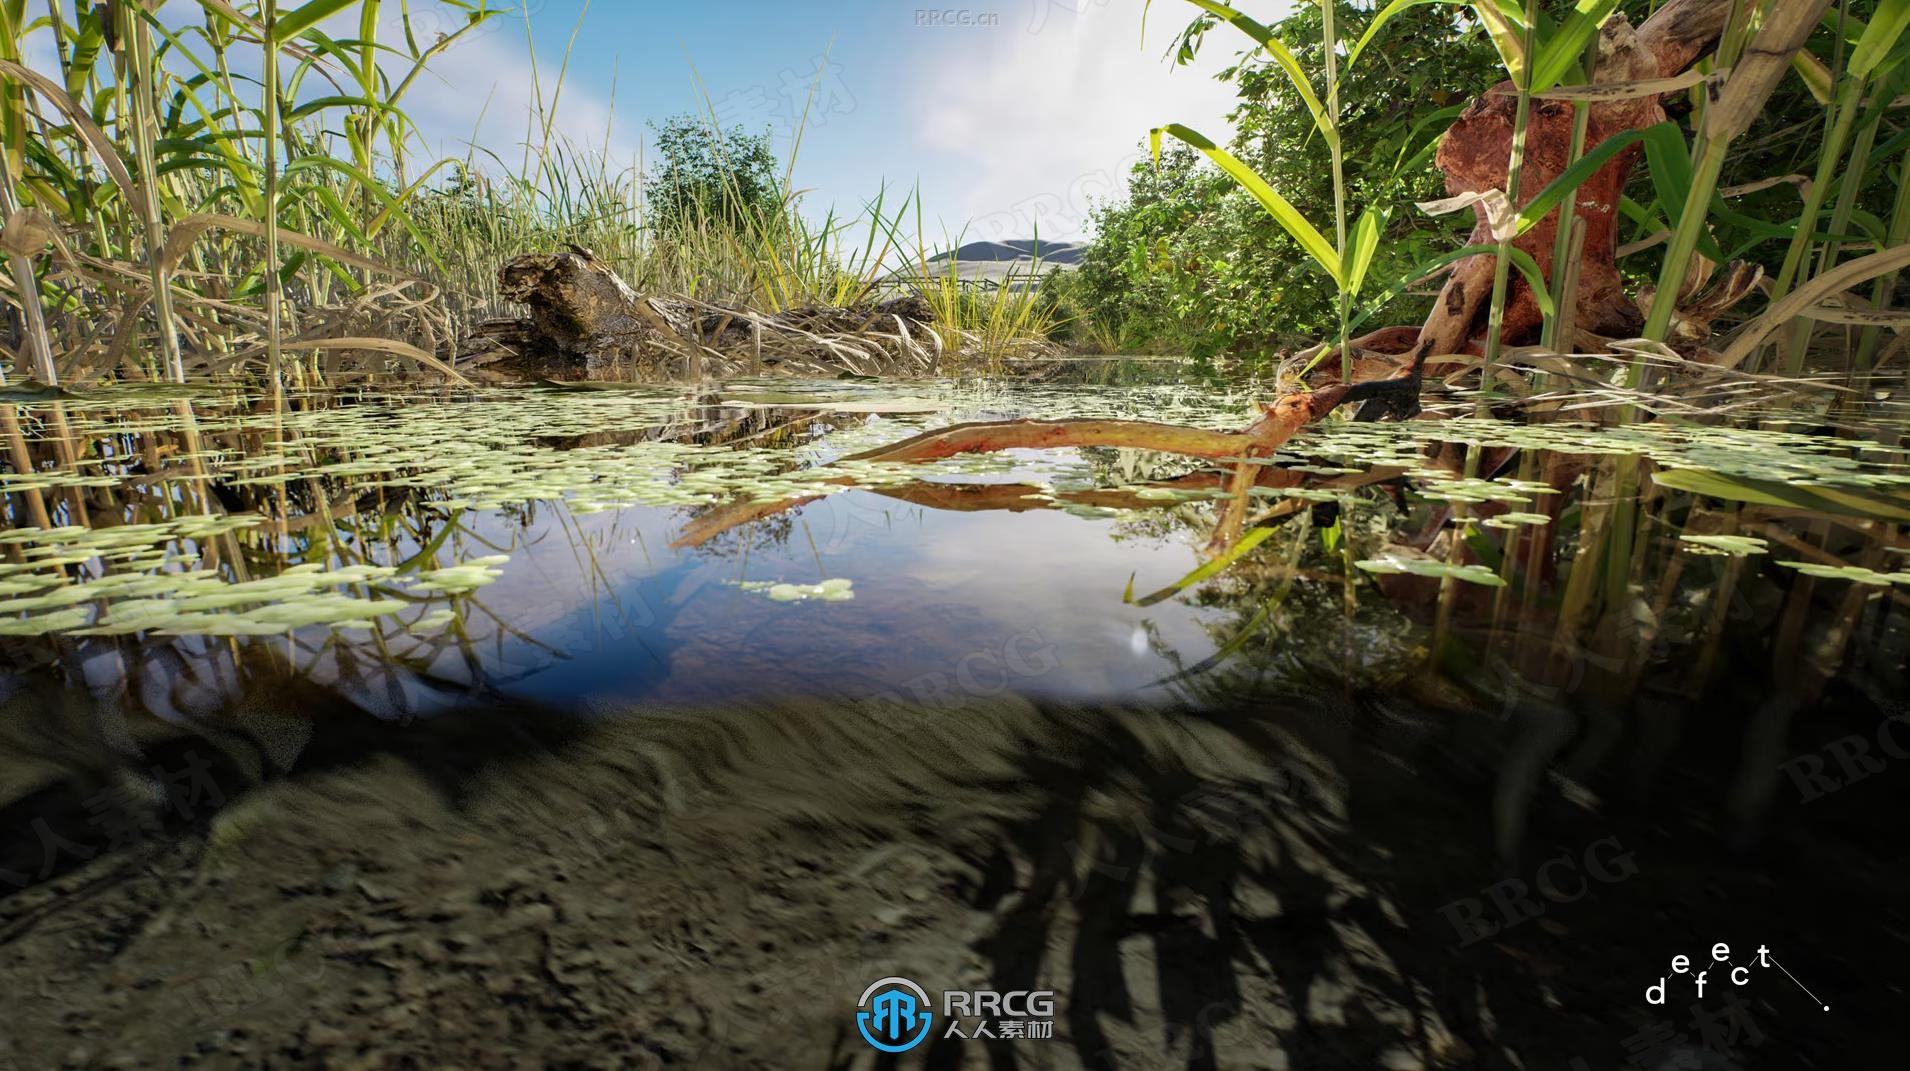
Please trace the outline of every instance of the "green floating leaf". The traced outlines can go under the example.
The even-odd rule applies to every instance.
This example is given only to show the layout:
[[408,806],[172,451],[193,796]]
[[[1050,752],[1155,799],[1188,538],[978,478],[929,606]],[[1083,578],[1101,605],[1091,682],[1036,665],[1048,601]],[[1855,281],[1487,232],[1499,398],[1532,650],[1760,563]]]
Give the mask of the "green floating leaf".
[[1551,519],[1547,514],[1528,512],[1507,512],[1481,521],[1482,524],[1489,527],[1510,529],[1531,525],[1538,525],[1550,523]]
[[810,585],[765,581],[729,582],[743,590],[761,593],[773,601],[788,602],[815,600],[829,602],[849,601],[853,599],[852,580],[844,578],[832,578]]
[[0,636],[37,636],[66,631],[85,625],[91,618],[91,609],[84,607],[75,607],[48,614],[18,618],[0,619]]
[[1428,558],[1419,558],[1390,554],[1380,558],[1357,561],[1356,567],[1368,572],[1379,574],[1404,574],[1427,577],[1450,578],[1491,587],[1502,587],[1506,582],[1487,566],[1476,564],[1455,564]]
[[1883,573],[1859,566],[1836,566],[1825,564],[1794,561],[1778,561],[1779,565],[1797,570],[1801,574],[1817,578],[1847,580],[1874,586],[1887,586],[1893,583],[1910,583],[1910,573]]

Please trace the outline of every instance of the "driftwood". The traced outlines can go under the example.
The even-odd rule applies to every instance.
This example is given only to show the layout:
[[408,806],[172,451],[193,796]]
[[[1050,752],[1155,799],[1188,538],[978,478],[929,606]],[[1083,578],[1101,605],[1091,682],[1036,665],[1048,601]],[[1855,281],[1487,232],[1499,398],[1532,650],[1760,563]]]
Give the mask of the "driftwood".
[[[1643,150],[1632,145],[1599,169],[1567,202],[1584,233],[1573,242],[1578,249],[1575,299],[1566,312],[1574,328],[1614,339],[1635,336],[1644,323],[1638,304],[1625,293],[1617,262],[1620,193]],[[1670,77],[1690,67],[1721,34],[1732,5],[1729,0],[1670,0],[1635,30],[1621,15],[1612,15],[1600,32],[1593,83],[1611,85]],[[1375,354],[1405,355],[1402,361],[1369,360],[1362,365],[1365,377],[1383,373],[1388,366],[1412,378],[1440,356],[1481,352],[1477,339],[1485,331],[1496,257],[1482,254],[1456,262],[1427,320],[1417,328],[1386,328],[1354,341],[1355,346]],[[1435,157],[1451,195],[1484,194],[1507,189],[1517,95],[1510,81],[1499,84],[1471,103],[1446,132]],[[1564,171],[1570,156],[1574,106],[1566,100],[1537,99],[1530,103],[1519,201],[1521,207]],[[1657,94],[1601,100],[1589,105],[1585,151],[1622,132],[1649,127],[1667,117]],[[1539,307],[1524,277],[1514,272],[1508,291],[1502,338],[1508,345],[1534,341],[1543,322]],[[1553,279],[1555,241],[1564,211],[1561,206],[1512,243],[1534,257],[1547,281]],[[1487,206],[1479,203],[1469,244],[1495,244]],[[1410,409],[1402,396],[1388,404],[1401,413]]]
[[[1023,448],[1130,447],[1211,459],[1261,458],[1271,454],[1308,423],[1319,419],[1341,405],[1379,398],[1393,383],[1344,384],[1280,397],[1242,432],[1226,432],[1134,420],[1014,420],[964,423],[928,431],[886,446],[846,457],[846,461],[925,462],[971,453]],[[1237,461],[1231,475],[1201,474],[1158,486],[1225,486],[1230,496],[1208,550],[1215,553],[1236,541],[1244,524],[1249,490],[1254,486],[1292,487],[1302,482],[1302,475],[1255,461]],[[671,545],[679,548],[699,545],[723,532],[817,500],[811,495],[779,500],[744,499],[698,518]],[[971,491],[962,496],[980,508],[997,508],[1003,498],[986,491]],[[1134,506],[1138,501],[1116,492],[1104,498],[1081,499],[1092,504]],[[853,477],[825,477],[824,482],[855,484]],[[930,496],[942,493],[927,487],[917,493]]]
[[568,364],[590,371],[626,366],[647,375],[722,375],[770,369],[807,374],[918,374],[939,369],[944,344],[929,303],[915,295],[845,307],[804,307],[769,313],[720,306],[688,298],[640,294],[586,249],[560,253],[519,255],[499,271],[500,296],[529,306],[529,317],[487,321],[478,332],[535,361]]

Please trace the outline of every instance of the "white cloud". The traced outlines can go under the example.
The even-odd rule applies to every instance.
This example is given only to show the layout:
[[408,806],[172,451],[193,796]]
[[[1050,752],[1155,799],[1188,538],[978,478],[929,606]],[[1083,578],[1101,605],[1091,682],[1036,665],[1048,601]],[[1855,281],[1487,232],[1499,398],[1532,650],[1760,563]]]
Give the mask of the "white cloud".
[[[525,139],[543,140],[541,120],[533,127],[540,86],[544,107],[557,103],[550,137],[595,154],[607,151],[619,166],[635,159],[638,141],[627,132],[642,129],[639,117],[616,114],[609,99],[572,71],[558,93],[563,41],[541,41],[535,77],[523,19],[515,10],[508,10],[465,32],[433,59],[413,83],[400,105],[419,130],[408,150],[415,164],[421,151],[430,158],[474,156],[474,167],[495,173],[499,167],[488,159],[487,150],[513,172],[522,165]],[[433,3],[412,5],[410,31],[420,49],[464,29],[467,19],[459,8]],[[404,22],[389,7],[379,20],[377,39],[393,51],[381,53],[378,62],[395,83],[410,71]],[[304,79],[301,98],[349,91],[346,72],[330,64],[330,79],[316,72]],[[336,40],[356,39],[361,28],[354,10],[323,20],[319,29]],[[234,56],[235,74],[256,78],[260,63],[254,50],[239,50]],[[161,15],[177,27],[196,21],[197,11],[164,7]]]
[[1196,62],[1176,67],[1163,56],[1191,10],[1156,2],[1148,18],[1144,43],[1139,0],[1021,0],[1003,12],[1002,24],[980,49],[973,37],[949,30],[918,84],[919,139],[924,148],[950,156],[974,177],[965,187],[964,205],[944,207],[946,214],[971,221],[966,236],[975,240],[1040,235],[1060,239],[1082,237],[1090,203],[1121,192],[1129,166],[1141,156],[1148,129],[1165,122],[1183,122],[1223,143],[1232,131],[1225,118],[1235,99],[1233,88],[1211,77],[1233,61],[1241,41],[1225,26],[1211,33]]
[[[550,138],[591,154],[607,152],[613,167],[626,165],[636,159],[641,117],[617,113],[609,97],[595,92],[573,70],[559,86],[562,55],[550,56],[548,44],[541,45],[535,75],[521,20],[507,15],[480,27],[434,59],[409,92],[403,106],[416,123],[433,156],[466,156],[473,141],[480,148],[475,161],[480,170],[496,170],[482,149],[495,154],[513,171],[521,166],[527,135],[535,145],[543,139],[542,121],[537,117],[540,89],[543,108],[555,107]],[[396,25],[381,28],[381,37],[399,43],[402,33]],[[421,45],[433,35],[420,31],[413,20]]]

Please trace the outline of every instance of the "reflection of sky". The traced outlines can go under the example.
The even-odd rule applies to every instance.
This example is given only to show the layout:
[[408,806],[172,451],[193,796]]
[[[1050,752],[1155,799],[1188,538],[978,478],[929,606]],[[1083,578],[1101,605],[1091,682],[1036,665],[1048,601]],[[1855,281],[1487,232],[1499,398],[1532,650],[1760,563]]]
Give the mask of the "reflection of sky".
[[[502,578],[479,596],[527,637],[490,652],[519,673],[533,664],[542,667],[505,686],[510,691],[556,702],[609,697],[716,703],[789,694],[860,696],[883,694],[934,700],[1000,691],[1085,699],[1139,701],[1166,696],[1139,690],[1176,668],[1136,638],[1144,622],[1188,664],[1208,655],[1215,646],[1190,608],[1171,602],[1144,609],[1121,602],[1131,573],[1142,592],[1172,581],[1198,563],[1189,544],[1112,538],[1116,521],[1083,519],[1053,510],[945,512],[858,491],[819,500],[794,513],[786,540],[771,543],[760,529],[726,542],[726,556],[667,549],[682,515],[645,507],[558,520],[545,513],[519,544]],[[835,576],[855,581],[851,601],[779,603],[735,585],[740,580],[811,583]]]

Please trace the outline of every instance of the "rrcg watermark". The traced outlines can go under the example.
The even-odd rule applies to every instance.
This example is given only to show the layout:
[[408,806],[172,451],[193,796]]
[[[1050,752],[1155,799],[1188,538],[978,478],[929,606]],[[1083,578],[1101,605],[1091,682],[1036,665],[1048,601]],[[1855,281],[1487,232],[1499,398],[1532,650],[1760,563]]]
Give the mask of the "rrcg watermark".
[[998,12],[977,10],[970,8],[916,8],[913,13],[913,25],[919,28],[994,28],[1001,26],[1001,17]]
[[988,699],[1004,694],[1018,681],[1040,677],[1060,666],[1053,644],[1044,638],[1039,628],[1032,627],[1015,632],[996,648],[977,648],[957,658],[947,670],[928,670],[902,683],[900,691],[884,691],[852,700],[855,706],[878,710],[954,705],[966,699]]
[[1127,178],[1135,165],[1150,158],[1136,151],[1104,167],[1079,174],[1063,189],[1035,193],[1004,209],[979,215],[970,221],[969,228],[977,239],[995,241],[1026,238],[1032,234],[1063,235],[1087,232],[1095,205],[1122,193],[1127,187]]
[[[1620,1041],[1630,1066],[1658,1071],[1662,1069],[1687,1069],[1695,1071],[1716,1065],[1720,1058],[1727,1061],[1741,1059],[1741,1047],[1760,1047],[1766,1036],[1752,1016],[1750,1004],[1730,993],[1714,1008],[1695,1001],[1689,1007],[1689,1032],[1679,1030],[1671,1019],[1653,1019]],[[1567,1065],[1569,1071],[1593,1071],[1593,1066],[1583,1057],[1574,1057]],[[1698,1036],[1694,1046],[1692,1032]]]
[[799,129],[825,127],[831,118],[852,114],[858,108],[855,95],[844,78],[844,67],[823,56],[815,56],[807,73],[792,67],[778,71],[776,86],[763,83],[727,92],[711,103],[711,118],[719,130],[763,124],[771,126],[785,138],[793,137]]
[[181,822],[192,822],[224,805],[227,798],[214,777],[212,763],[187,750],[180,768],[151,767],[151,780],[144,783],[144,792],[129,783],[112,784],[83,801],[93,833],[86,842],[74,841],[55,829],[46,817],[35,817],[28,826],[36,838],[41,864],[36,876],[0,868],[0,882],[20,890],[32,882],[49,880],[62,869],[62,859],[71,859],[67,866],[77,866],[100,854],[145,846],[163,836],[167,809]]
[[[979,1040],[1052,1039],[1055,1010],[1055,992],[1044,990],[1022,990],[1003,992],[988,990],[943,990],[939,1014],[946,1023],[939,1036],[944,1039]],[[934,1032],[938,1013],[926,990],[906,977],[888,976],[869,985],[858,999],[855,1020],[859,1034],[870,1045],[880,1052],[899,1053],[914,1049]]]
[[[1823,754],[1804,754],[1779,764],[1798,788],[1801,802],[1809,803],[1884,771],[1889,764],[1870,754],[1870,740],[1861,734],[1852,734],[1827,743],[1820,749]],[[1881,720],[1875,735],[1878,749],[1892,760],[1910,759],[1910,712],[1898,712]],[[1841,779],[1828,773],[1824,754],[1835,760],[1843,775]]]
[[[1565,851],[1537,866],[1530,886],[1521,878],[1506,878],[1482,889],[1482,897],[1465,897],[1442,906],[1438,911],[1454,927],[1462,948],[1547,913],[1546,905],[1531,898],[1534,891],[1551,904],[1568,904],[1583,898],[1590,890],[1592,881],[1613,885],[1639,873],[1631,852],[1624,850],[1616,836],[1592,842],[1577,859]],[[1487,916],[1486,900],[1495,908],[1501,922]],[[1569,891],[1565,886],[1573,883],[1576,875],[1576,891]]]
[[1030,0],[1033,6],[1030,21],[1027,27],[1028,34],[1038,34],[1048,26],[1053,12],[1059,10],[1073,16],[1085,15],[1090,7],[1106,7],[1110,0]]
[[1154,853],[1192,854],[1206,844],[1237,836],[1252,824],[1267,821],[1270,815],[1284,809],[1335,810],[1344,788],[1320,772],[1292,762],[1283,762],[1251,781],[1206,782],[1175,800],[1161,820],[1137,829],[1140,859],[1122,859],[1117,847],[1099,839],[1091,845],[1072,838],[1063,844],[1074,864],[1078,879],[1073,893],[1077,899],[1086,894],[1088,873],[1122,882],[1133,876],[1137,867]]

